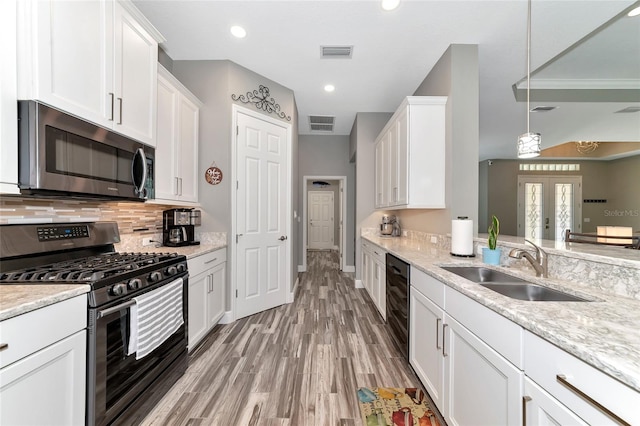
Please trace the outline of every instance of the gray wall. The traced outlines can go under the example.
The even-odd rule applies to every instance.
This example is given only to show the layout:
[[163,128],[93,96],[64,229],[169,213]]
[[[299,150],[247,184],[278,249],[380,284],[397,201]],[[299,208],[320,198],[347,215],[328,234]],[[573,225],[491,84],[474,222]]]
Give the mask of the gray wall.
[[391,117],[392,113],[381,112],[377,113],[370,113],[359,112],[356,116],[350,136],[350,145],[354,150],[350,160],[355,163],[356,172],[355,213],[354,219],[355,225],[355,244],[356,278],[361,279],[361,228],[378,227],[383,213],[375,210],[375,191],[374,187],[375,173],[375,150],[374,141]]
[[[501,233],[505,235],[517,235],[517,175],[582,176],[582,199],[606,199],[608,203],[583,203],[582,216],[591,220],[582,224],[582,232],[595,232],[597,225],[632,226],[636,232],[640,230],[640,172],[640,155],[623,159],[608,161],[594,161],[550,160],[546,159],[536,162],[551,163],[571,163],[580,165],[580,171],[570,172],[559,172],[519,171],[519,163],[534,163],[515,160],[493,160],[490,167],[487,160],[481,163],[481,170],[486,169],[487,179],[481,180],[480,193],[487,192],[487,216],[484,223],[480,222],[480,232],[486,232],[490,215],[495,214],[500,219]],[[609,214],[605,211],[617,211],[619,215]]]
[[404,230],[408,229],[436,233],[449,233],[451,229],[451,220],[459,216],[466,216],[474,221],[474,234],[477,234],[478,218],[478,190],[479,170],[478,166],[479,146],[479,88],[478,45],[451,45],[436,64],[413,94],[417,96],[448,96],[446,115],[446,198],[447,208],[438,210],[401,210],[396,213]]
[[[318,192],[333,192],[334,202],[334,210],[333,214],[334,220],[334,245],[339,246],[339,226],[340,208],[340,204],[339,181],[335,180],[324,180],[331,185],[320,187],[313,186],[313,180],[309,180],[307,183],[307,192],[311,191]],[[309,197],[307,193],[307,203],[309,199]],[[307,208],[307,214],[309,214],[309,210]],[[309,230],[307,226],[307,234]],[[308,244],[308,237],[307,242]]]
[[[231,142],[232,104],[236,103],[250,109],[254,109],[254,105],[231,101],[231,94],[245,94],[263,85],[269,87],[271,95],[281,107],[281,110],[292,117],[291,121],[281,120],[292,125],[292,210],[298,206],[298,182],[295,178],[297,174],[298,137],[297,112],[293,91],[232,62],[226,61],[173,61],[173,74],[205,104],[200,111],[200,119],[199,174],[202,178],[199,183],[199,198],[203,215],[202,220],[201,232],[227,232],[229,248],[234,240],[231,235],[231,190],[234,185],[231,180],[232,163],[231,154]],[[292,249],[291,286],[295,284],[297,276],[298,252],[295,242],[298,238],[298,229],[292,217]],[[215,161],[223,173],[223,181],[218,185],[208,185],[204,179],[204,171]],[[226,308],[230,307],[230,268],[228,268],[228,281]],[[279,119],[276,115],[264,113],[268,117]],[[230,258],[230,265],[234,261]]]
[[[298,182],[302,183],[303,176],[347,176],[347,216],[345,220],[346,245],[344,249],[346,266],[354,266],[354,224],[353,220],[355,207],[355,166],[349,162],[349,137],[334,135],[299,135]],[[298,244],[300,256],[306,255],[302,240],[302,233],[303,225],[301,220],[298,224]],[[298,212],[303,212],[303,196],[302,192],[305,188],[300,185],[298,196]],[[298,264],[302,266],[302,258],[298,257]]]

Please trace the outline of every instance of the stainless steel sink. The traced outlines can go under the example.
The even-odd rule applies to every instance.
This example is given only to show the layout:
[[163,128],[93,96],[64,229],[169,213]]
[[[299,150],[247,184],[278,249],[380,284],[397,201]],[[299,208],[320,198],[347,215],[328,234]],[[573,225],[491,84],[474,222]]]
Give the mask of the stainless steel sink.
[[511,298],[528,301],[580,301],[582,302],[589,301],[583,298],[542,286],[531,283],[527,281],[496,270],[482,267],[442,267],[442,268],[491,290]]

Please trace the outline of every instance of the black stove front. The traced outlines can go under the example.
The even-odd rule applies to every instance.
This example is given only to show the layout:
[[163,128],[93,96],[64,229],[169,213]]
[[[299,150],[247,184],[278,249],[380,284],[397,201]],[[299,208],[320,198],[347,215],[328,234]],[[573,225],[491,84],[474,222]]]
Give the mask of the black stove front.
[[[28,285],[74,283],[91,285],[88,296],[87,363],[87,425],[130,424],[139,423],[166,391],[186,370],[187,360],[188,276],[186,257],[173,253],[115,253],[114,244],[120,241],[117,226],[114,222],[28,225],[4,225],[0,231],[0,246],[2,257],[0,264],[0,284],[17,284]],[[178,292],[181,284],[183,296],[174,303],[182,303],[182,324],[150,353],[141,357],[131,351],[130,340],[135,333],[132,328],[132,310],[141,296],[158,293],[164,286],[174,286]]]

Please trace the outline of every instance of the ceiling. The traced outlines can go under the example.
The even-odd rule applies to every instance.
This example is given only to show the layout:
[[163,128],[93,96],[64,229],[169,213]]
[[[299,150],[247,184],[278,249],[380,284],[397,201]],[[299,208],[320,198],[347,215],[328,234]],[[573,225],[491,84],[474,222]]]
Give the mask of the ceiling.
[[[316,134],[309,129],[308,115],[336,116],[334,135],[349,135],[356,112],[393,112],[404,97],[413,93],[450,44],[477,44],[479,48],[480,104],[480,159],[497,158],[516,158],[515,141],[518,135],[526,131],[526,102],[516,102],[512,86],[526,77],[526,0],[485,1],[481,0],[460,1],[402,0],[397,10],[383,11],[378,0],[343,1],[310,0],[292,1],[134,0],[135,4],[166,38],[163,48],[173,60],[230,60],[294,91],[299,113],[299,134]],[[532,0],[531,70],[547,64],[539,73],[547,80],[569,80],[575,68],[566,65],[570,47],[634,3],[630,0]],[[543,132],[543,149],[572,140],[571,129],[595,130],[595,123],[602,114],[598,105],[617,110],[631,105],[640,106],[640,98],[635,102],[598,102],[585,104],[576,112],[571,112],[575,103],[555,100],[559,108],[551,112],[531,114],[531,130]],[[352,59],[320,59],[320,46],[353,45]],[[248,31],[245,39],[236,39],[228,32],[231,25],[241,25]],[[640,123],[640,113],[625,114],[626,123]],[[628,135],[607,136],[603,140],[627,140]],[[555,58],[563,65],[555,69],[546,63]],[[322,89],[327,84],[335,85],[335,91],[329,94]],[[580,56],[580,70],[586,67],[584,60],[593,53]],[[640,42],[631,48],[640,59]],[[590,69],[589,79],[597,78],[600,73]],[[600,65],[614,64],[613,60],[597,61]],[[640,76],[640,67],[630,72],[635,77]],[[531,105],[550,104],[542,99]],[[634,135],[640,141],[640,125]],[[636,17],[636,23],[640,31],[640,17]],[[623,73],[625,80],[629,80],[629,72]]]

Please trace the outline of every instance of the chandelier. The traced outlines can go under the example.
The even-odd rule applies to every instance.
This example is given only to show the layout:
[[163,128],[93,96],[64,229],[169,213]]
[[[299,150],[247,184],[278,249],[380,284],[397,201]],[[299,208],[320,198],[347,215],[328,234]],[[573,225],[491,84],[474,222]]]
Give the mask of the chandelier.
[[541,137],[540,133],[534,133],[529,131],[530,117],[530,80],[531,36],[531,0],[528,0],[527,23],[527,132],[519,136],[517,142],[517,157],[523,159],[536,157],[540,155],[541,143]]
[[579,153],[584,154],[592,153],[593,152],[598,148],[599,144],[598,142],[592,141],[577,141],[576,144],[576,149]]

